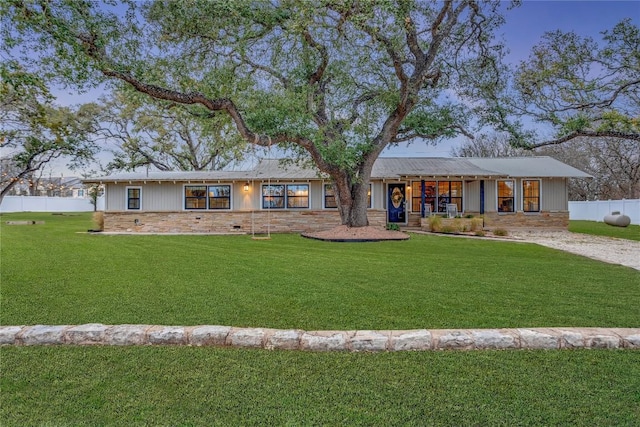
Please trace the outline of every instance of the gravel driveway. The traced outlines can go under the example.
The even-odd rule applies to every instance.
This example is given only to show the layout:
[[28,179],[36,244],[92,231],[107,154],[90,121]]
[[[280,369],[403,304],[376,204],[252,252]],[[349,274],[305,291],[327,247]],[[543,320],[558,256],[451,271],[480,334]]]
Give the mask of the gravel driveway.
[[640,241],[636,241],[568,232],[569,231],[541,232],[534,232],[524,231],[522,232],[513,232],[512,236],[519,239],[549,247],[573,253],[609,263],[623,265],[640,271]]

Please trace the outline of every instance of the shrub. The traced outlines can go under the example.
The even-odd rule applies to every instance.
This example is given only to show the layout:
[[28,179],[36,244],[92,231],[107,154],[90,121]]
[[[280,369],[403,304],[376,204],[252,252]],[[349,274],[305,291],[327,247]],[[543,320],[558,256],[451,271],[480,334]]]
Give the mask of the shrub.
[[429,217],[429,223],[430,229],[432,232],[436,232],[440,231],[442,219],[440,216],[436,215]]
[[470,231],[475,231],[482,230],[483,228],[483,219],[481,218],[472,218],[471,221],[470,227]]
[[93,221],[97,230],[104,230],[104,212],[100,211],[97,211],[93,213]]
[[493,233],[494,235],[499,236],[506,236],[509,234],[508,230],[502,228],[498,228],[493,231]]
[[449,234],[454,233],[458,231],[455,227],[447,225],[440,228],[442,229],[438,230],[443,233],[447,233]]
[[394,223],[389,223],[386,225],[386,229],[388,230],[395,231],[400,231],[400,228],[398,224]]
[[462,232],[468,231],[467,228],[467,224],[459,218],[457,217],[454,221],[453,227],[455,231]]
[[479,237],[484,237],[485,235],[485,234],[484,230],[477,230],[476,232],[475,230],[475,235]]

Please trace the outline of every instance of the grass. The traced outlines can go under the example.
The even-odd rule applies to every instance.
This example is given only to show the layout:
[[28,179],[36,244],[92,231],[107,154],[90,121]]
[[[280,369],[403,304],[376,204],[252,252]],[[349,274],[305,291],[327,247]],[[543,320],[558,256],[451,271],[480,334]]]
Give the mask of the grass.
[[1,324],[36,324],[129,323],[183,325],[214,324],[255,327],[322,329],[498,328],[503,327],[576,326],[638,327],[637,308],[640,303],[639,272],[532,244],[449,238],[415,234],[409,241],[347,244],[308,240],[295,235],[274,235],[270,241],[253,241],[246,236],[114,236],[77,233],[92,227],[88,215],[66,216],[33,213],[10,216],[45,221],[45,225],[1,226],[2,292]]
[[573,232],[587,234],[612,237],[638,241],[640,241],[640,225],[630,225],[626,227],[618,227],[609,225],[603,222],[585,221],[570,221],[569,230]]
[[[154,323],[172,325],[217,324],[312,329],[461,328],[543,326],[638,326],[637,308],[640,304],[639,272],[530,244],[415,235],[408,241],[359,244],[335,244],[302,239],[294,235],[274,235],[271,241],[252,241],[246,236],[113,236],[78,233],[94,227],[88,214],[70,216],[28,213],[0,216],[0,324]],[[0,357],[0,426],[45,425],[454,425],[637,425],[640,418],[640,352],[621,350],[422,352],[390,353],[321,353],[181,347],[1,347]],[[11,226],[5,220],[45,220],[45,225]]]
[[100,348],[92,347],[19,347],[2,349],[2,386],[0,421],[3,426],[46,425],[100,426],[107,425],[420,425],[621,426],[636,426],[640,417],[640,353],[636,351],[529,351],[419,352],[366,354],[244,351],[234,349],[157,347]]

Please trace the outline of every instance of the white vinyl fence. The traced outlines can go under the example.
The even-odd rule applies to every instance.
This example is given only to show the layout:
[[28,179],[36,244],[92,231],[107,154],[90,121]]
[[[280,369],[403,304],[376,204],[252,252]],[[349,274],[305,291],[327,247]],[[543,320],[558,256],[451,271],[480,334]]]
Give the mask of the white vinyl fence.
[[[0,212],[4,213],[17,212],[80,212],[93,211],[95,207],[91,204],[90,199],[63,197],[29,196],[5,196],[0,206]],[[98,199],[97,210],[104,210],[104,196]]]
[[624,200],[590,201],[570,201],[569,206],[570,220],[586,220],[603,222],[605,216],[617,211],[625,215],[629,216],[631,220],[631,224],[640,225],[640,199],[632,199]]

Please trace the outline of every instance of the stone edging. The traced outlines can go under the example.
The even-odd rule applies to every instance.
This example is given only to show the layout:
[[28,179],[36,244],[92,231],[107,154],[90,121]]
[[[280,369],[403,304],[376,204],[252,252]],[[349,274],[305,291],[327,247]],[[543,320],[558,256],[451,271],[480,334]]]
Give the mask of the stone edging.
[[113,346],[148,345],[227,346],[241,348],[259,348],[271,350],[334,351],[372,351],[518,349],[572,349],[585,348],[640,349],[640,328],[548,328],[431,330],[423,329],[414,330],[350,331],[306,331],[293,329],[285,330],[261,328],[242,328],[208,325],[200,326],[117,325],[86,324],[74,325],[0,326],[0,345],[109,345]]

